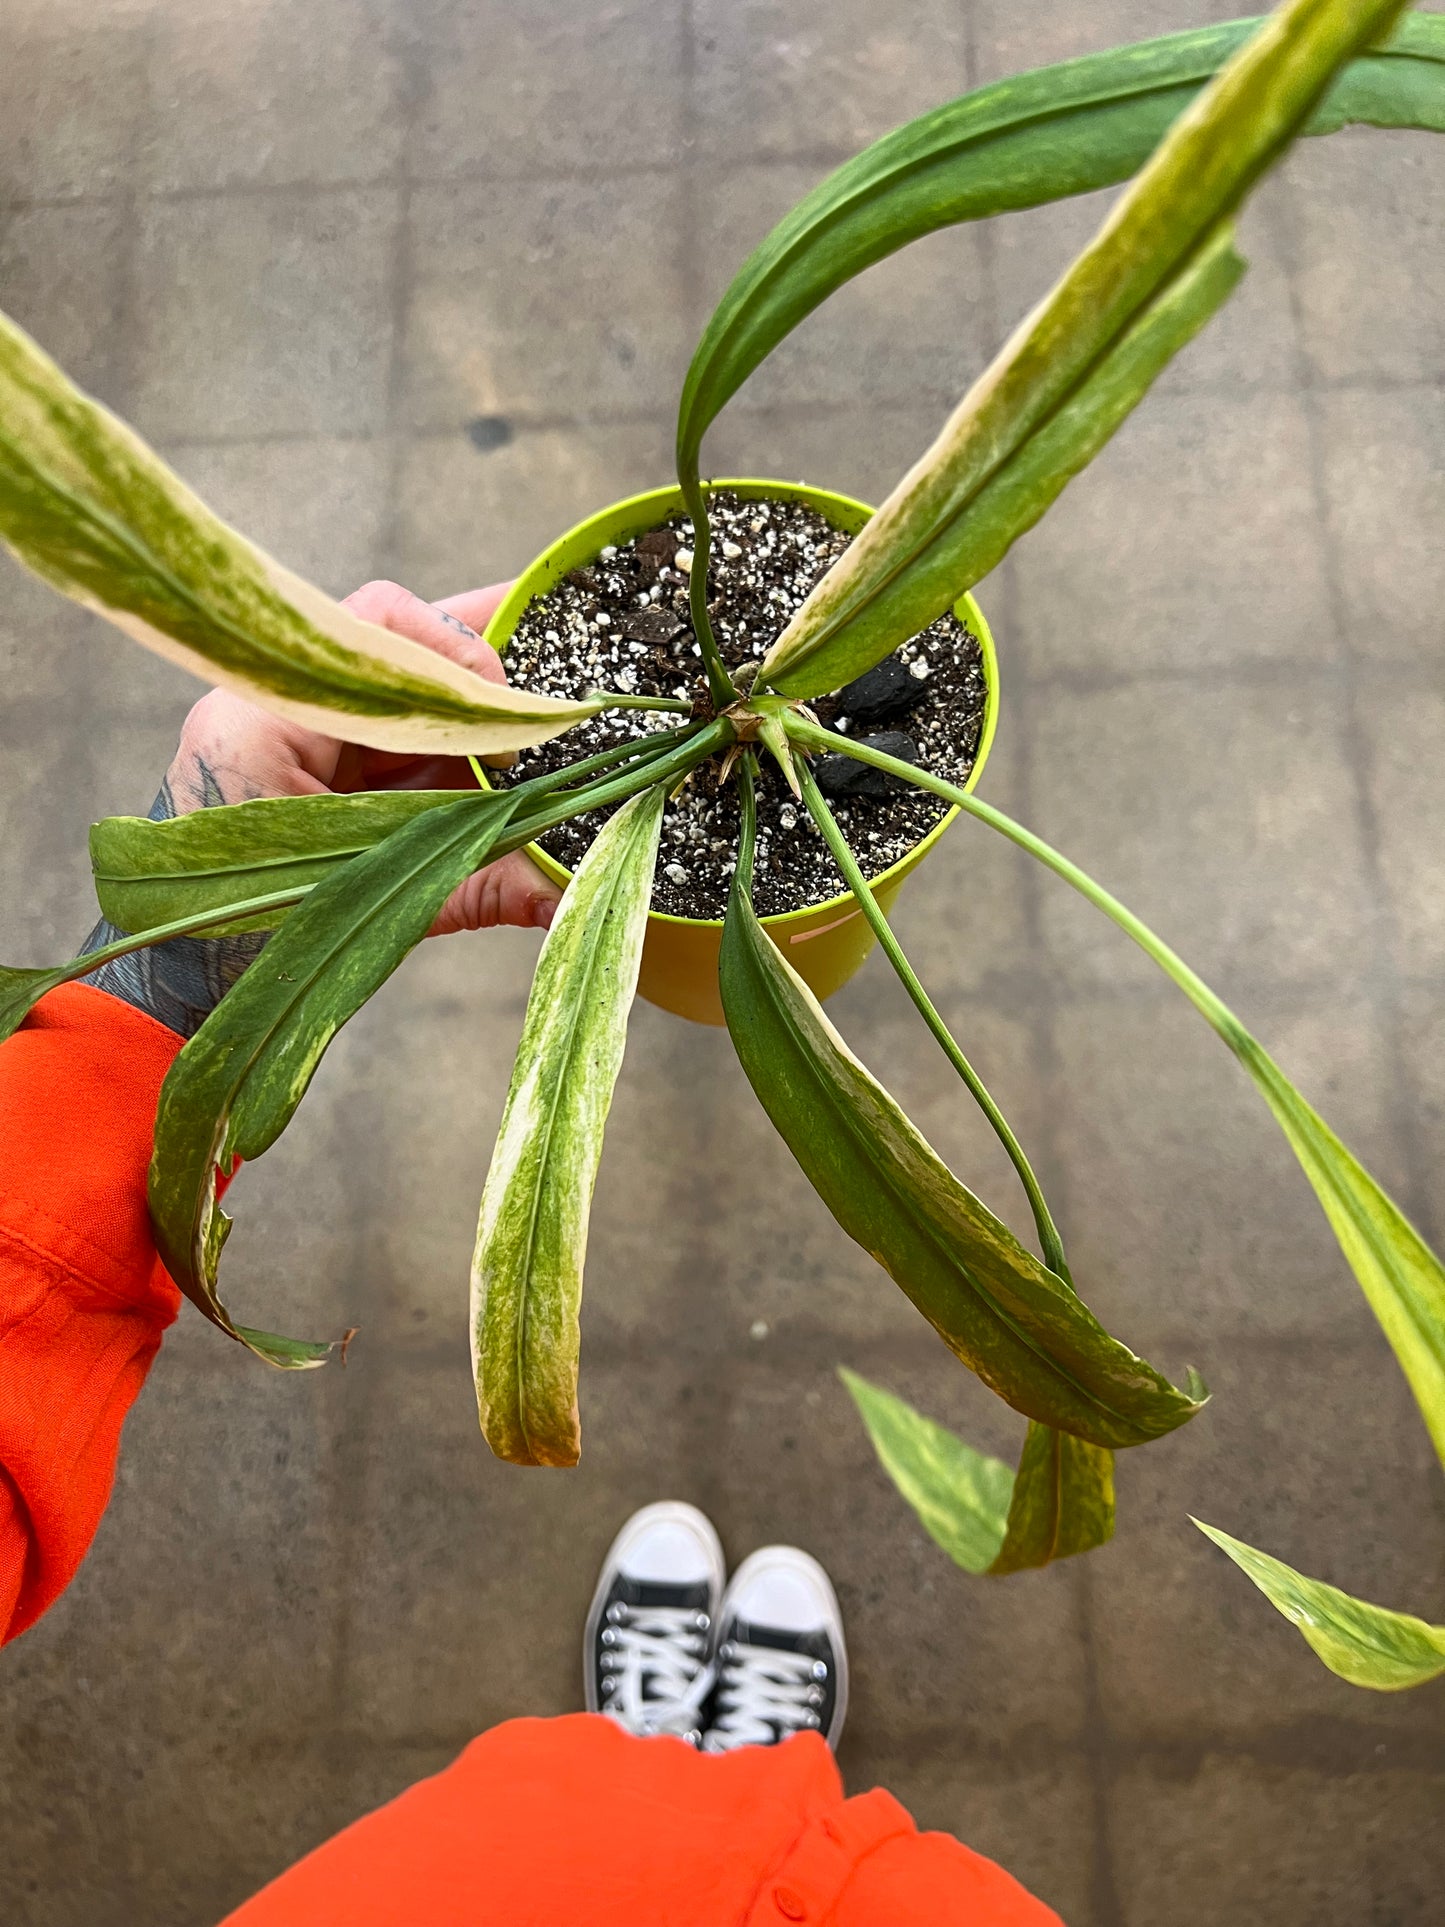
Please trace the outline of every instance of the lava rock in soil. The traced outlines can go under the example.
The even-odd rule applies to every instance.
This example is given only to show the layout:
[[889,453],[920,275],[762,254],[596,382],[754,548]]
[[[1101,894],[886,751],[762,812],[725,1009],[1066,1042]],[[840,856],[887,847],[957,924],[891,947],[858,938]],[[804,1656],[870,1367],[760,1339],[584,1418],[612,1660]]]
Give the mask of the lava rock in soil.
[[[692,524],[681,514],[629,543],[610,546],[528,606],[506,650],[508,674],[521,687],[572,699],[592,686],[696,700],[707,692],[688,603]],[[874,739],[880,747],[962,785],[973,768],[987,696],[979,640],[949,613],[838,694],[809,705],[823,723],[858,737],[885,719],[895,728]],[[796,501],[748,499],[720,490],[709,499],[715,537],[708,579],[709,608],[721,655],[731,670],[758,661],[851,539],[814,510]],[[652,908],[678,917],[721,918],[735,861],[739,814],[736,782],[719,783],[719,760],[701,766],[666,807]],[[754,903],[762,916],[797,910],[842,894],[846,887],[806,809],[796,802],[770,757],[760,761]],[[873,879],[901,859],[947,813],[946,803],[840,756],[857,778],[833,793],[832,810],[865,875]],[[678,724],[674,714],[623,709],[594,718],[556,739],[520,753],[515,767],[491,779],[505,784],[561,769],[585,756]],[[606,817],[595,811],[550,831],[541,843],[560,863],[574,869]],[[821,781],[831,755],[816,765]]]
[[920,692],[909,665],[895,655],[886,658],[838,692],[836,699],[838,715],[847,717],[852,724],[870,728],[908,713],[916,704]]
[[[831,753],[820,757],[814,772],[819,789],[829,798],[859,796],[883,798],[906,792],[907,786],[893,774],[839,753]],[[858,737],[859,742],[879,752],[910,763],[918,762],[918,745],[907,735],[897,731]]]

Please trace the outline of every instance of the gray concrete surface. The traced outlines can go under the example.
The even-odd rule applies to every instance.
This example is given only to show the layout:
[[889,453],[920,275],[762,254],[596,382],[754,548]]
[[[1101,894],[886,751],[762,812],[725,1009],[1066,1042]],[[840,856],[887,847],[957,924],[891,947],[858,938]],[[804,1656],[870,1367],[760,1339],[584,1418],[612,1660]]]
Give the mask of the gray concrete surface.
[[[997,1451],[1015,1451],[1021,1429],[955,1366],[784,1161],[722,1038],[639,1008],[597,1198],[586,1304],[583,1467],[565,1477],[497,1466],[475,1436],[463,1318],[472,1220],[536,946],[520,934],[427,945],[338,1042],[290,1134],[240,1185],[228,1289],[250,1317],[305,1332],[362,1326],[345,1372],[283,1380],[184,1316],[129,1424],[116,1495],[79,1582],[0,1662],[0,1915],[21,1927],[203,1927],[335,1827],[435,1767],[490,1721],[577,1705],[579,1626],[599,1553],[630,1506],[669,1493],[709,1507],[734,1558],[763,1540],[796,1539],[829,1562],[848,1617],[857,1689],[842,1765],[1007,1863],[1077,1927],[1426,1927],[1445,1879],[1445,1688],[1377,1698],[1340,1685],[1186,1522],[1191,1510],[1369,1597],[1445,1618],[1445,1500],[1420,1419],[1287,1151],[1222,1049],[1110,928],[979,830],[957,828],[899,909],[903,938],[1047,1170],[1085,1292],[1115,1329],[1168,1366],[1204,1369],[1217,1399],[1185,1434],[1120,1462],[1118,1539],[1090,1560],[996,1584],[964,1578],[927,1542],[873,1464],[833,1370],[852,1363]],[[508,573],[584,512],[668,475],[672,398],[708,307],[766,223],[854,146],[968,83],[1230,10],[1212,0],[647,0],[6,0],[0,76],[0,300],[242,526],[335,591],[386,572],[433,596]],[[1246,223],[1247,285],[1116,442],[981,592],[1000,637],[1006,711],[986,790],[1098,871],[1219,985],[1438,1242],[1445,1135],[1445,817],[1441,801],[1445,144],[1363,132],[1310,146],[1259,197]],[[878,497],[1098,213],[1080,203],[932,240],[843,293],[761,372],[712,435],[714,469],[801,476]],[[4,958],[64,956],[92,920],[83,835],[93,816],[146,807],[194,685],[7,570],[0,622]],[[876,960],[835,1006],[847,1032],[990,1199],[1022,1216],[1007,1174]],[[511,438],[483,453],[467,425],[500,416]]]

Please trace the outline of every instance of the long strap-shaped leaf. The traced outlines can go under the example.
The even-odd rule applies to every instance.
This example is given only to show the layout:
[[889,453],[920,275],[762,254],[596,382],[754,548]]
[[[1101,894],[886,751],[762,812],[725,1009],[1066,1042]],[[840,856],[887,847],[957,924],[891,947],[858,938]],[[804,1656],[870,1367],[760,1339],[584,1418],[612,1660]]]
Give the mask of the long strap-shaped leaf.
[[[788,655],[781,637],[763,667],[770,679],[793,695],[812,696],[842,685],[891,651],[900,640],[922,628],[995,567],[1016,540],[1034,525],[1068,484],[1097,455],[1171,361],[1219,309],[1238,284],[1245,268],[1227,225],[1217,230],[1051,415],[985,480],[966,510],[840,633],[799,638],[796,655]],[[942,440],[923,458],[926,464],[943,450]]]
[[[1067,464],[1071,474],[1102,444],[1089,383],[1131,339],[1161,339],[1150,317],[1160,302],[1197,286],[1195,269],[1250,189],[1311,115],[1340,66],[1392,24],[1402,0],[1285,0],[1179,119],[1088,246],[980,376],[933,444],[814,590],[765,657],[759,676],[794,697],[820,694],[859,672],[939,614],[976,575],[975,545],[966,526],[983,491],[1074,398],[1083,406],[1082,437],[1088,451]],[[1053,494],[1035,502],[1026,494],[1014,534],[1031,525]],[[1197,292],[1187,304],[1200,319]]]
[[24,563],[58,589],[105,616],[136,640],[180,665],[323,733],[390,750],[488,753],[540,743],[599,711],[605,699],[566,703],[487,680],[405,638],[362,620],[274,561],[216,517],[132,431],[78,388],[9,318],[0,314],[0,537]]
[[967,1572],[997,1576],[1038,1567],[1107,1543],[1114,1529],[1113,1453],[1043,1425],[1031,1422],[1017,1472],[975,1449],[901,1400],[845,1368],[840,1373],[857,1406],[882,1467],[936,1543]]
[[[101,910],[118,928],[136,931],[287,887],[302,894],[339,864],[365,851],[418,815],[458,800],[455,789],[268,798],[212,808],[161,821],[115,816],[92,825],[89,839],[92,869]],[[547,811],[547,826],[605,802],[617,802],[616,785],[630,795],[634,769],[645,786],[651,765],[674,767],[676,757],[704,756],[714,738],[695,728],[654,732],[515,787],[518,810],[511,827],[519,842],[530,840],[532,811]],[[271,926],[247,916],[246,929],[269,928],[283,919],[293,899],[278,904]],[[588,782],[624,763],[630,766],[611,777],[605,797]],[[574,795],[574,787],[586,783],[586,793]]]
[[1196,1519],[1199,1529],[1234,1560],[1278,1611],[1296,1627],[1327,1668],[1352,1684],[1382,1692],[1410,1688],[1445,1674],[1445,1626],[1431,1625],[1418,1618],[1365,1602],[1321,1581],[1304,1576],[1282,1562]]
[[315,887],[177,1057],[161,1088],[148,1190],[160,1255],[175,1282],[211,1321],[275,1365],[321,1364],[331,1347],[287,1340],[234,1325],[215,1288],[220,1255],[232,1222],[217,1205],[217,1174],[229,1175],[238,1160],[259,1158],[287,1125],[331,1039],[421,939],[455,884],[484,864],[516,808],[515,793],[469,796],[422,815]]
[[820,727],[799,715],[789,715],[788,731],[799,746],[840,751],[930,791],[982,820],[1035,857],[1111,918],[1181,989],[1249,1073],[1283,1131],[1325,1211],[1335,1235],[1410,1384],[1440,1456],[1445,1463],[1445,1268],[1391,1199],[1290,1082],[1257,1039],[1189,966],[1116,898],[1047,843],[987,803],[941,778]]
[[[708,323],[688,371],[679,408],[678,473],[696,478],[703,433],[744,380],[810,311],[865,268],[939,228],[1118,184],[1139,170],[1185,106],[1261,23],[1253,18],[1158,38],[1038,69],[982,87],[892,131],[827,177],[777,225],[738,271]],[[1321,135],[1353,123],[1445,131],[1445,15],[1409,13],[1386,43],[1350,61],[1302,131]]]
[[[136,932],[262,892],[307,891],[344,860],[365,852],[420,815],[456,802],[459,792],[443,790],[268,798],[201,810],[160,822],[128,816],[103,819],[91,825],[89,847],[97,895],[102,914],[119,929]],[[273,924],[282,922],[290,906],[277,906]],[[244,928],[263,928],[251,917]],[[232,926],[222,925],[212,934],[225,934]]]
[[570,1466],[581,1455],[577,1390],[580,1350],[580,1309],[590,1204],[640,965],[666,788],[662,785],[635,798],[605,823],[571,881],[541,951],[505,1109],[482,1199],[472,1277],[471,1316],[472,1353],[481,1429],[496,1456],[520,1464]]
[[727,1024],[741,1063],[761,1103],[835,1219],[886,1269],[955,1353],[1001,1397],[1027,1415],[1109,1448],[1135,1445],[1169,1432],[1193,1417],[1203,1401],[1173,1384],[1107,1333],[1065,1282],[1044,1267],[950,1171],[889,1095],[850,1052],[809,989],[768,938],[749,903],[752,814],[745,806],[743,838],[720,949],[720,989]]
[[1034,1216],[1036,1231],[1047,1267],[1072,1284],[1063,1243],[1036,1176],[1011,1126],[948,1028],[917,977],[842,832],[822,796],[805,758],[795,766],[788,763],[802,798],[829,847],[838,868],[889,961],[927,1025],[988,1120],[1021,1180]]

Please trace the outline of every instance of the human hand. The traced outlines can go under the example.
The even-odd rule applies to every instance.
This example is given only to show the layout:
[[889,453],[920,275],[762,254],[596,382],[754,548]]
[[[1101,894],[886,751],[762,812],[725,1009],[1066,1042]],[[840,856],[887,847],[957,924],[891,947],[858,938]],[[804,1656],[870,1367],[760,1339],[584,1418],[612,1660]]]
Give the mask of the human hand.
[[[206,807],[276,796],[353,792],[373,788],[472,788],[475,780],[465,758],[407,756],[370,750],[303,728],[227,691],[213,690],[194,705],[183,725],[180,744],[150,815],[159,821]],[[191,1037],[265,946],[267,934],[242,932],[223,937],[180,937],[112,959],[81,980],[131,1004],[185,1038]],[[357,614],[455,659],[490,680],[506,680],[499,656],[478,634],[506,593],[502,584],[429,605],[394,583],[373,581],[346,600]],[[503,924],[546,928],[561,893],[518,851],[473,874],[451,894],[432,927],[432,935]],[[82,955],[104,948],[123,934],[102,917],[82,947]]]
[[[225,690],[213,690],[193,705],[161,792],[166,814],[177,815],[213,805],[267,797],[399,788],[472,789],[476,781],[465,758],[405,755],[364,748],[303,728]],[[480,634],[510,585],[494,585],[429,605],[395,582],[373,581],[345,599],[345,605],[360,617],[433,649],[492,681],[506,681],[501,659]],[[462,882],[445,904],[429,935],[496,926],[548,927],[561,893],[520,850],[502,858]]]

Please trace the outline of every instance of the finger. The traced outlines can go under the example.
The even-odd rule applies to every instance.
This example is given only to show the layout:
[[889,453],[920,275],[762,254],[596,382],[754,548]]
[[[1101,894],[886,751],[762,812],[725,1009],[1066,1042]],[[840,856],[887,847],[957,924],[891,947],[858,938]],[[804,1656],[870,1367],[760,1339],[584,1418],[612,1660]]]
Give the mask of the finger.
[[502,858],[465,880],[450,896],[428,934],[439,935],[506,925],[525,928],[548,928],[562,893],[520,850]]
[[430,604],[395,582],[380,580],[369,583],[346,599],[346,605],[361,617],[417,642],[494,683],[507,680],[498,654],[464,618],[441,606]]
[[[507,682],[506,672],[499,653],[478,634],[490,620],[511,586],[504,583],[445,599],[434,605],[447,623],[466,628],[475,639],[480,658],[470,665],[489,681]],[[518,759],[516,751],[507,750],[483,756],[479,759],[490,767],[503,769],[513,767]]]
[[436,607],[456,617],[479,633],[484,632],[499,607],[513,586],[512,582],[503,582],[438,600]]

